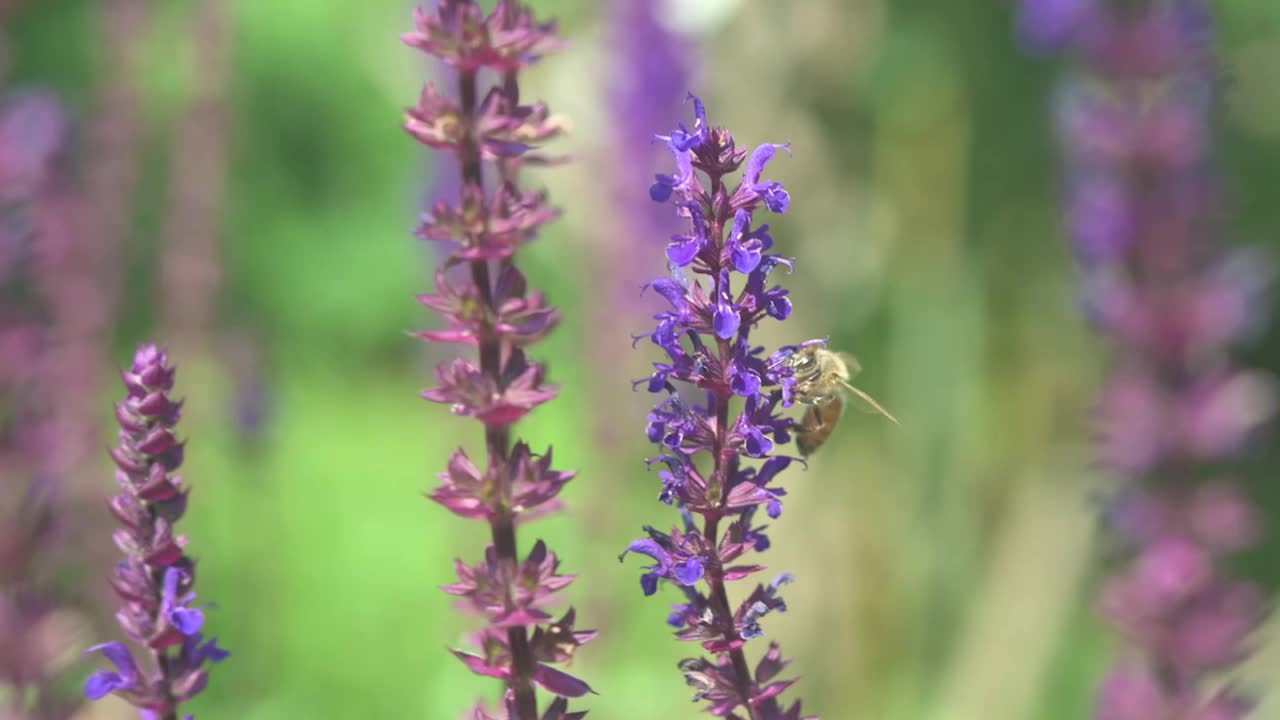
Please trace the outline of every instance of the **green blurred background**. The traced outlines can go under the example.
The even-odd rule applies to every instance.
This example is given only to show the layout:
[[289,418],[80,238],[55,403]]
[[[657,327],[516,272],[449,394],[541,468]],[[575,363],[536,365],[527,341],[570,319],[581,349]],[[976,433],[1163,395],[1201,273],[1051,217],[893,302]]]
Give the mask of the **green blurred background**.
[[[1105,481],[1090,462],[1088,413],[1106,358],[1078,314],[1075,270],[1059,226],[1057,170],[1050,103],[1060,64],[1027,58],[1012,41],[1013,3],[946,0],[702,0],[677,3],[676,22],[699,47],[698,93],[744,144],[790,140],[795,154],[770,166],[794,197],[790,213],[772,223],[782,252],[797,257],[792,321],[763,333],[769,345],[828,334],[867,368],[860,382],[904,420],[900,429],[866,416],[849,417],[806,473],[793,473],[788,511],[775,526],[769,569],[794,572],[787,612],[766,625],[804,678],[793,692],[827,720],[1082,718],[1110,648],[1089,600],[1100,557],[1090,492]],[[187,397],[188,478],[195,491],[185,527],[202,568],[200,597],[217,602],[208,626],[234,654],[192,708],[201,719],[456,717],[477,697],[493,697],[496,683],[472,676],[445,652],[474,629],[436,588],[452,580],[452,557],[477,558],[486,532],[423,499],[459,437],[470,450],[481,446],[476,427],[417,397],[443,353],[405,335],[434,323],[412,297],[431,288],[432,252],[410,235],[434,178],[431,155],[399,130],[400,114],[433,70],[396,38],[412,24],[407,0],[238,0],[226,6],[229,72],[213,93],[228,114],[225,194],[219,206],[221,279],[206,328],[166,337],[163,269],[174,158],[180,127],[205,68],[190,39],[204,28],[193,0],[146,3],[147,25],[139,33],[140,177],[129,202],[111,359],[124,364],[134,344],[152,337],[179,350],[179,391]],[[547,187],[567,215],[521,257],[529,279],[563,309],[564,325],[533,354],[547,361],[563,393],[518,428],[537,450],[553,443],[558,464],[580,470],[567,492],[568,512],[522,530],[522,545],[543,536],[581,579],[567,591],[584,625],[603,630],[572,667],[601,693],[585,704],[602,720],[696,716],[675,661],[695,648],[674,642],[663,623],[672,594],[641,598],[635,567],[616,558],[642,524],[674,521],[643,465],[644,394],[632,394],[626,379],[645,375],[650,345],[631,352],[627,335],[645,328],[591,322],[591,305],[614,291],[595,280],[614,217],[601,180],[617,170],[604,100],[608,45],[602,1],[534,0],[540,16],[558,16],[573,46],[528,72],[526,93],[572,118],[575,131],[557,146],[576,161],[526,178]],[[1260,0],[1219,4],[1227,83],[1221,134],[1231,240],[1276,245],[1280,186],[1280,4]],[[101,56],[104,2],[44,0],[29,4],[10,22],[11,84],[54,87],[91,126],[95,87],[114,72]],[[1280,498],[1271,481],[1280,454],[1263,446],[1248,481],[1278,523]],[[237,403],[258,382],[265,416],[259,433],[237,425]],[[1272,586],[1280,577],[1274,539],[1243,567]],[[1280,670],[1280,654],[1260,653],[1243,681],[1264,690]],[[1244,359],[1265,368],[1280,366],[1280,338],[1271,332]],[[100,493],[112,488],[106,455],[100,458]],[[93,710],[104,718],[124,711],[113,701]],[[649,275],[664,270],[656,245]]]

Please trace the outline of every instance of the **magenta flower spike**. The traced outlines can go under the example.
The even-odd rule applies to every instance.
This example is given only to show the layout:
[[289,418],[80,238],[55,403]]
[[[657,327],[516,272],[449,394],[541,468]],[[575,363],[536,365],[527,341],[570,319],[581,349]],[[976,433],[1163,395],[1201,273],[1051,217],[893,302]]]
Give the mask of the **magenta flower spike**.
[[[795,380],[789,359],[801,346],[785,346],[770,354],[751,343],[750,332],[765,319],[787,320],[792,309],[787,290],[768,281],[775,268],[793,269],[791,260],[769,252],[775,245],[767,224],[754,224],[756,211],[787,212],[790,196],[781,183],[762,178],[767,164],[785,145],[764,144],[751,152],[737,147],[729,131],[709,125],[702,101],[690,95],[696,122],[659,137],[675,160],[675,173],[657,175],[649,193],[654,202],[669,203],[688,224],[688,234],[672,236],[665,252],[672,274],[646,285],[666,301],[670,309],[656,315],[657,328],[646,336],[666,355],[649,378],[636,382],[663,398],[648,416],[647,436],[660,453],[648,463],[662,465],[659,501],[679,507],[683,524],[666,533],[650,526],[624,552],[648,557],[639,582],[644,595],[654,595],[664,582],[682,594],[667,620],[679,639],[699,643],[713,658],[693,657],[681,662],[680,669],[709,714],[740,720],[801,720],[801,702],[783,706],[778,697],[796,681],[778,677],[787,665],[777,644],[772,642],[752,669],[743,650],[749,640],[765,635],[760,622],[768,614],[787,610],[778,590],[793,578],[785,572],[756,587],[734,608],[725,585],[751,577],[765,568],[746,557],[767,550],[770,543],[758,513],[779,519],[786,491],[776,483],[794,459],[774,451],[790,441],[793,421],[779,412],[792,405]],[[742,178],[734,189],[727,179],[745,163]]]
[[1020,34],[1031,50],[1070,50],[1077,60],[1058,97],[1058,129],[1067,166],[1066,207],[1071,239],[1083,269],[1086,313],[1111,346],[1112,369],[1099,404],[1102,460],[1121,483],[1106,503],[1104,516],[1125,553],[1101,589],[1100,610],[1124,641],[1121,655],[1099,690],[1095,712],[1098,720],[1237,719],[1250,715],[1254,699],[1241,688],[1216,681],[1250,654],[1253,634],[1270,608],[1260,587],[1229,574],[1228,558],[1258,542],[1260,515],[1232,475],[1249,438],[1274,411],[1275,391],[1271,376],[1232,364],[1230,348],[1256,326],[1265,263],[1221,243],[1220,204],[1213,169],[1213,113],[1218,78],[1209,0],[1024,0]]
[[[478,563],[455,561],[458,581],[443,589],[488,623],[474,638],[476,651],[452,651],[471,672],[504,682],[499,714],[493,716],[482,704],[473,710],[473,719],[552,720],[582,718],[585,712],[568,712],[568,700],[593,692],[586,683],[552,666],[570,661],[577,647],[591,640],[596,632],[576,629],[573,609],[557,617],[549,611],[574,576],[559,572],[559,558],[540,539],[523,555],[517,543],[516,526],[558,507],[557,495],[575,473],[552,469],[552,450],[537,455],[524,441],[512,441],[513,425],[539,406],[556,398],[556,389],[546,383],[545,369],[525,353],[556,326],[558,313],[540,292],[532,291],[514,262],[519,250],[558,215],[542,193],[520,188],[517,175],[523,163],[542,161],[535,149],[560,134],[561,124],[542,103],[524,105],[519,98],[519,72],[561,44],[553,24],[536,22],[527,7],[505,0],[486,14],[475,0],[440,0],[433,9],[417,10],[414,31],[402,36],[405,43],[443,61],[457,73],[456,94],[429,83],[405,118],[405,130],[423,145],[452,154],[461,173],[459,199],[439,198],[416,232],[421,239],[442,244],[444,255],[433,292],[418,296],[421,303],[439,313],[445,326],[415,333],[421,339],[475,350],[474,359],[455,357],[436,368],[437,386],[421,393],[426,400],[448,405],[454,414],[479,421],[486,440],[486,457],[479,462],[459,448],[450,456],[439,486],[427,496],[460,517],[487,522],[493,539]],[[539,714],[536,691],[538,687],[557,697]],[[499,84],[481,92],[479,71],[489,70]]]

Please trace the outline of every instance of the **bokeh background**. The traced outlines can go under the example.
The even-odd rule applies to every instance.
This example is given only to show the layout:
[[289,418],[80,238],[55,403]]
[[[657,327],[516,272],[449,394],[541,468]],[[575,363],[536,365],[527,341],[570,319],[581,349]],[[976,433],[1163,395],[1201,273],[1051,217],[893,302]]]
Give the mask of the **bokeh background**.
[[[627,203],[644,202],[652,168],[620,94],[637,71],[684,80],[743,144],[790,141],[795,152],[769,168],[792,192],[791,213],[770,221],[783,253],[797,257],[792,320],[764,334],[771,345],[824,335],[863,360],[861,383],[904,420],[901,428],[853,413],[806,471],[793,473],[788,511],[775,526],[769,569],[794,572],[788,611],[765,628],[795,660],[798,697],[828,720],[1049,720],[1085,717],[1111,642],[1092,613],[1092,589],[1106,550],[1096,531],[1096,491],[1108,483],[1091,461],[1089,413],[1106,357],[1079,315],[1076,273],[1061,230],[1051,100],[1061,63],[1028,57],[1013,40],[1013,3],[945,0],[654,0],[681,56],[629,50],[635,29],[611,0],[534,0],[540,15],[558,17],[572,47],[530,70],[525,92],[573,120],[573,133],[555,147],[574,162],[528,176],[548,188],[566,215],[523,255],[521,266],[563,311],[563,326],[536,350],[563,392],[518,428],[536,449],[552,443],[559,465],[580,470],[567,492],[568,512],[522,530],[522,544],[544,536],[580,580],[568,591],[585,625],[603,630],[573,665],[599,692],[591,716],[614,720],[696,715],[675,662],[694,648],[675,643],[663,622],[673,596],[641,597],[636,568],[616,561],[642,524],[673,521],[643,463],[646,396],[627,381],[645,375],[651,346],[631,350],[629,335],[646,330],[637,285],[663,272],[663,239],[633,232]],[[437,588],[452,580],[452,557],[475,558],[484,534],[423,498],[454,446],[479,447],[474,426],[417,397],[443,353],[406,335],[433,322],[413,298],[431,288],[435,253],[410,234],[429,198],[450,191],[450,172],[398,127],[423,82],[442,73],[396,39],[411,27],[411,2],[348,0],[41,0],[4,7],[4,92],[56,92],[71,122],[66,168],[87,199],[79,262],[60,269],[78,317],[99,317],[81,335],[102,361],[70,403],[98,421],[67,501],[81,552],[67,580],[101,592],[107,572],[109,407],[118,390],[111,374],[143,339],[168,343],[178,362],[193,500],[185,524],[201,568],[200,597],[217,603],[208,625],[233,653],[192,708],[200,718],[454,718],[496,683],[472,676],[445,652],[472,629]],[[1258,0],[1217,4],[1226,85],[1221,128],[1222,171],[1230,199],[1229,240],[1280,251],[1280,93],[1280,4]],[[1248,482],[1275,527],[1280,527],[1279,452],[1259,446]],[[1280,580],[1280,547],[1274,536],[1240,568],[1272,587]],[[1262,650],[1241,681],[1264,690],[1280,676],[1280,652]],[[1280,334],[1266,332],[1243,360],[1280,368]],[[131,717],[126,705],[110,700],[85,717]],[[648,104],[681,118],[680,91]],[[98,617],[84,644],[116,636]],[[80,660],[67,672],[73,687],[92,669]],[[1280,717],[1274,701],[1259,716]]]

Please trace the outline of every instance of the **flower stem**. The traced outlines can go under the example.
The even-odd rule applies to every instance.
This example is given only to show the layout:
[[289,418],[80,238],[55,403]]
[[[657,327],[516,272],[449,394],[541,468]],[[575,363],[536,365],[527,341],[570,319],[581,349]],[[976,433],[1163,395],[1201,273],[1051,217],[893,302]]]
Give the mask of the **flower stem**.
[[[715,393],[716,426],[713,448],[714,470],[711,476],[718,487],[719,504],[722,509],[727,502],[729,492],[726,454],[729,408],[728,398]],[[708,575],[712,611],[720,618],[725,634],[725,641],[730,643],[737,640],[732,610],[723,581],[723,572],[718,562]],[[735,685],[750,720],[756,720],[756,710],[750,702],[752,694],[752,676],[741,647],[728,651],[734,669]],[[720,513],[708,513],[705,517],[704,536],[714,555],[719,541],[718,537]],[[717,347],[721,368],[728,368],[731,352],[727,341],[718,338]],[[712,237],[717,239],[715,255],[718,259],[721,254],[719,248],[722,242],[724,223],[718,217],[715,221]],[[713,268],[715,297],[719,297],[722,291],[720,284],[721,274],[718,261]]]
[[[512,670],[509,685],[514,695],[517,720],[537,720],[537,700],[532,682],[533,662],[526,627],[516,626],[508,629],[508,640],[511,654]],[[506,583],[507,601],[511,605],[511,584],[515,578],[519,564],[514,522],[508,506],[506,513],[491,522],[492,542]],[[502,493],[510,493],[507,462],[510,448],[509,432],[506,427],[485,424],[485,434],[489,465]],[[492,378],[498,390],[502,391],[501,364],[502,348],[499,340],[487,333],[479,339],[479,359],[481,371]],[[460,158],[463,183],[483,190],[483,168],[479,148],[473,136],[461,147]],[[488,260],[481,259],[469,262],[472,278],[491,317],[497,315],[494,305]],[[459,90],[462,114],[466,117],[474,119],[477,98],[476,75],[474,71],[459,72]]]
[[[707,574],[711,592],[712,611],[725,622],[725,642],[731,642],[736,639],[734,630],[733,615],[723,580],[721,569],[717,567],[713,572]],[[736,689],[748,714],[748,720],[757,720],[756,710],[751,703],[752,676],[744,654],[741,648],[735,648],[729,652],[734,669]],[[706,518],[704,536],[713,548],[717,545],[718,523],[719,517],[709,514]]]

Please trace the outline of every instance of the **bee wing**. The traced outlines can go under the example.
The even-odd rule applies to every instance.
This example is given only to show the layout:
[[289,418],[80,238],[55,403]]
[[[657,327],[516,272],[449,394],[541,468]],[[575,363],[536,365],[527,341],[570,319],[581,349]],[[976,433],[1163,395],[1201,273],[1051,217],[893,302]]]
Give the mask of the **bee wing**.
[[846,382],[841,382],[845,389],[851,393],[852,397],[852,404],[858,409],[863,412],[882,415],[896,424],[901,424],[894,416],[877,401],[868,394]]
[[851,380],[859,374],[862,370],[862,366],[855,356],[846,352],[835,352],[834,354],[844,363],[848,372],[848,379]]

